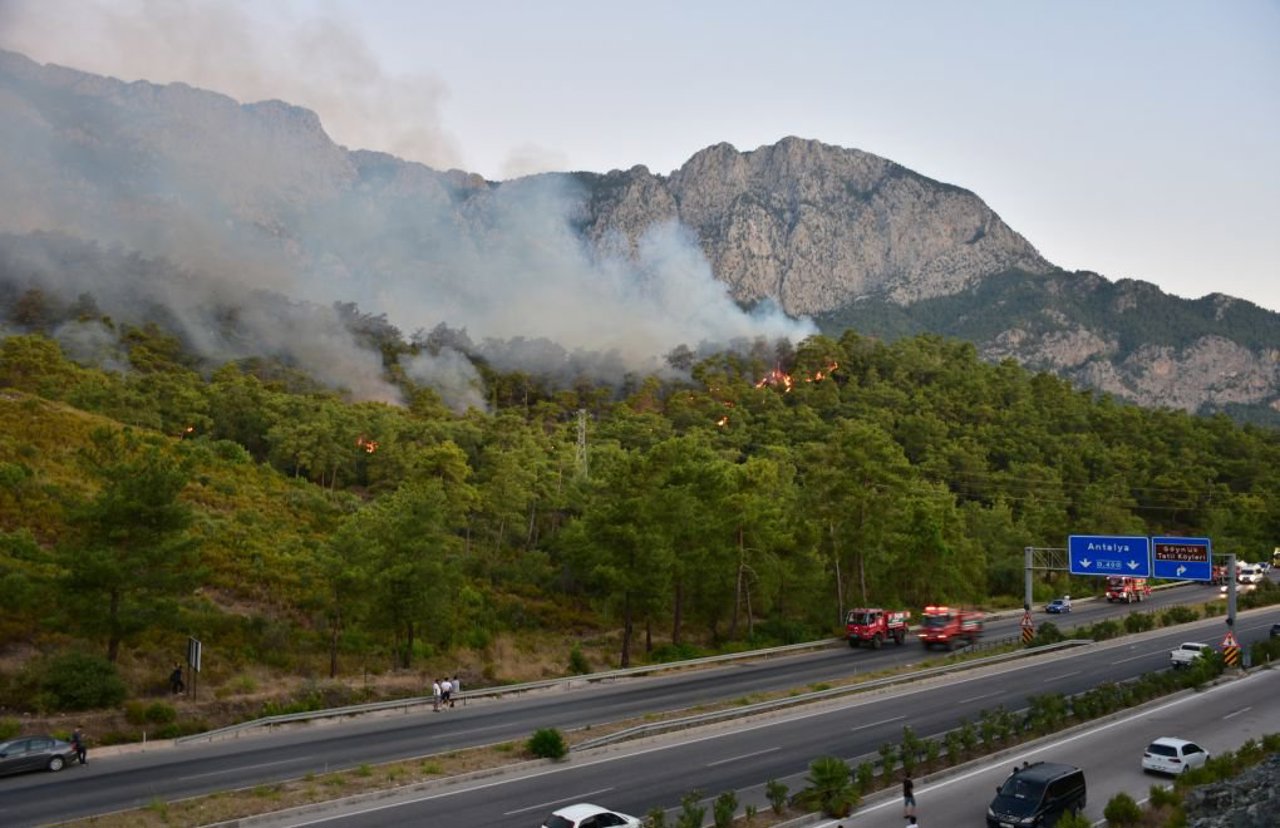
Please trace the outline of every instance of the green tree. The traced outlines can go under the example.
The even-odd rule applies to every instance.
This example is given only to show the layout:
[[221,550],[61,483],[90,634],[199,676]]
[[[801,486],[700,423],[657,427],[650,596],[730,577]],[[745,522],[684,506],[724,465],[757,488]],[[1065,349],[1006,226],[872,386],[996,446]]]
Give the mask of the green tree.
[[189,480],[189,470],[156,442],[145,443],[133,433],[99,429],[93,433],[91,446],[81,455],[87,468],[102,486],[93,499],[73,504],[69,509],[70,538],[58,548],[58,560],[64,572],[62,583],[70,623],[87,636],[105,640],[108,660],[116,662],[121,644],[154,627],[176,624],[179,601],[201,580],[197,541],[187,532],[193,521],[192,509],[180,497]]

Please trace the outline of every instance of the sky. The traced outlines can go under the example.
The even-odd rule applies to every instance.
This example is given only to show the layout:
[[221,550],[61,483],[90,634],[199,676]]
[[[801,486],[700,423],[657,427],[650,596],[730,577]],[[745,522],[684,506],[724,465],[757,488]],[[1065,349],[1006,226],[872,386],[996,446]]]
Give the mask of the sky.
[[48,62],[129,80],[180,81],[249,101],[276,98],[315,109],[332,139],[350,148],[378,149],[441,169],[460,168],[497,181],[541,171],[626,169],[639,164],[665,176],[706,146],[726,142],[745,152],[792,135],[874,153],[935,179],[970,189],[1058,266],[1153,283],[1186,299],[1220,291],[1280,312],[1280,0],[1147,0],[846,2],[727,0],[629,3],[569,0],[445,3],[380,0],[0,0],[0,46]]

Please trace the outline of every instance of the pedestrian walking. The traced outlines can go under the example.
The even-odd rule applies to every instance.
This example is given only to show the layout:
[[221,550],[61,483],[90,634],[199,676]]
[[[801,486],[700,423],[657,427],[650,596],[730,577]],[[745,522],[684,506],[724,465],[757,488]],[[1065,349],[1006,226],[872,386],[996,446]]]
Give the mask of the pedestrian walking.
[[904,816],[909,818],[914,816],[916,804],[914,793],[914,784],[909,774],[904,774],[902,787],[903,793]]
[[459,677],[455,675],[452,681],[452,689],[450,705],[452,708],[456,703],[456,696],[461,693],[461,683]]
[[87,753],[86,738],[83,732],[82,726],[77,725],[71,736],[71,743],[75,751],[79,764],[83,765],[87,763]]
[[433,712],[439,712],[442,698],[442,687],[440,681],[437,679],[433,681]]
[[445,707],[451,706],[452,683],[448,677],[445,677],[441,683],[442,693],[442,702]]
[[913,815],[909,815],[907,818],[907,823],[906,828],[918,828],[919,824],[916,817]]
[[177,664],[169,678],[172,693],[176,695],[185,691],[185,684],[183,678],[183,672],[181,664]]

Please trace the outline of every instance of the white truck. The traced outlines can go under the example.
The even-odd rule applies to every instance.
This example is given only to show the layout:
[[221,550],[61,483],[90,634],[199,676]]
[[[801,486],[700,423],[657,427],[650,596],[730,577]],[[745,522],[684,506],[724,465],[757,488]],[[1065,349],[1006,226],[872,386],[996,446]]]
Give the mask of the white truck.
[[1205,643],[1191,642],[1184,642],[1170,652],[1171,664],[1174,669],[1190,666],[1200,656],[1212,652],[1211,646]]

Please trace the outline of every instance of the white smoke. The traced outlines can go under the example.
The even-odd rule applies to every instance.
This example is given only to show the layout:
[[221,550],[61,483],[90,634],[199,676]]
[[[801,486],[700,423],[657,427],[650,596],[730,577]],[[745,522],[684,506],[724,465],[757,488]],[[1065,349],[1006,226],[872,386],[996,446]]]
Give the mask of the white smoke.
[[[770,304],[744,313],[715,278],[695,238],[674,222],[649,228],[630,255],[626,243],[589,244],[579,228],[588,195],[577,177],[551,173],[493,185],[474,177],[448,176],[377,153],[344,153],[318,134],[310,114],[277,102],[247,105],[185,87],[85,82],[84,111],[67,116],[79,84],[57,89],[57,124],[48,121],[45,102],[22,97],[48,95],[40,71],[14,69],[14,93],[0,98],[0,231],[66,233],[141,252],[129,265],[93,268],[62,260],[42,263],[39,287],[69,298],[88,292],[116,319],[144,319],[161,309],[189,343],[212,360],[275,355],[360,398],[397,402],[398,391],[382,378],[381,355],[357,344],[332,304],[353,303],[364,313],[383,314],[402,332],[442,325],[470,330],[482,344],[472,349],[500,370],[520,370],[569,382],[579,378],[618,383],[625,374],[672,373],[661,357],[681,344],[707,350],[749,340],[801,339],[817,330],[809,320],[791,320]],[[195,79],[238,95],[288,96],[329,113],[353,113],[365,129],[404,122],[400,106],[412,106],[427,133],[396,137],[414,146],[402,151],[445,167],[454,156],[435,120],[431,83],[412,90],[381,72],[365,46],[329,19],[257,30],[240,3],[138,1],[103,5],[51,0],[10,0],[0,8],[0,45],[27,49],[36,57],[93,69],[88,60],[105,49],[153,78]],[[475,370],[455,348],[430,350],[405,366],[409,377],[434,388],[457,410],[484,405]],[[298,304],[263,299],[263,290],[292,297]],[[180,264],[179,272],[146,256]]]

